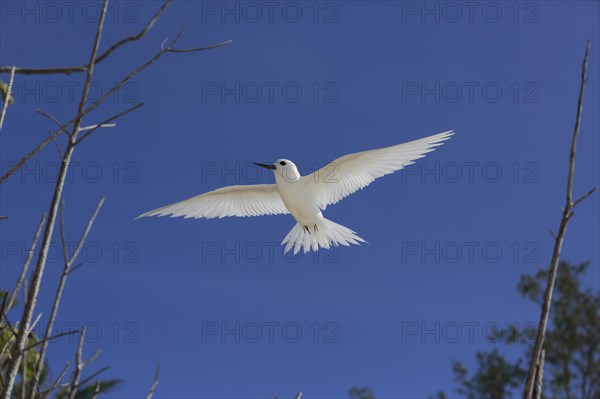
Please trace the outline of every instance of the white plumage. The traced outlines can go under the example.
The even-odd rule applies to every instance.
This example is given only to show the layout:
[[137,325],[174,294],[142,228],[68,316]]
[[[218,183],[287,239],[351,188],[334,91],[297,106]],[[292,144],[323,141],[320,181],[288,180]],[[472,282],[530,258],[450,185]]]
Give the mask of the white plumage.
[[186,218],[219,218],[233,216],[243,217],[291,213],[297,223],[281,243],[286,244],[285,253],[294,247],[294,255],[301,249],[305,252],[331,246],[357,244],[365,241],[356,235],[352,230],[324,218],[321,211],[351,194],[367,186],[376,179],[399,170],[423,157],[452,136],[454,131],[446,131],[432,136],[393,146],[350,154],[341,157],[308,176],[301,176],[295,164],[287,159],[280,159],[273,164],[256,164],[274,171],[276,184],[242,185],[225,187],[147,212],[138,217],[170,215],[174,217],[182,216]]

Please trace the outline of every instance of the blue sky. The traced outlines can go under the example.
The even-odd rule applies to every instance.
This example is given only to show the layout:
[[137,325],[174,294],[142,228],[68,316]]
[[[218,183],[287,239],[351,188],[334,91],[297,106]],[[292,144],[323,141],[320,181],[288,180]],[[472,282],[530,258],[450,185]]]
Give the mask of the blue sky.
[[[482,2],[472,8],[462,2],[328,2],[256,3],[175,1],[144,39],[122,48],[95,69],[93,98],[153,55],[166,36],[173,37],[184,23],[188,24],[180,46],[193,47],[233,39],[231,46],[195,54],[169,54],[140,74],[83,122],[94,124],[143,100],[145,106],[78,146],[65,194],[67,241],[75,242],[101,195],[107,199],[82,254],[83,267],[69,278],[57,323],[58,331],[89,324],[86,352],[104,351],[89,371],[110,365],[106,377],[126,380],[108,397],[131,398],[146,395],[157,362],[162,366],[158,397],[227,398],[289,397],[302,390],[310,398],[342,398],[352,385],[370,386],[379,398],[421,398],[452,387],[451,359],[459,359],[472,367],[475,352],[500,347],[485,336],[510,323],[536,323],[539,309],[518,296],[515,286],[521,274],[534,272],[548,263],[553,243],[548,230],[557,228],[564,199],[568,149],[573,128],[581,65],[586,39],[592,40],[574,190],[576,196],[599,184],[599,5],[592,1]],[[283,256],[279,243],[295,223],[290,216],[217,220],[133,219],[144,211],[226,185],[271,182],[273,177],[249,164],[291,158],[305,174],[346,153],[400,143],[450,129],[458,131],[451,140],[410,169],[385,178],[325,211],[326,217],[353,229],[370,244],[298,257]],[[95,29],[96,3],[17,2],[1,0],[1,64],[34,67],[77,65],[86,61]],[[1,288],[12,288],[41,213],[47,211],[59,159],[54,147],[48,146],[5,184],[2,191],[2,245]],[[16,76],[14,105],[10,107],[1,137],[2,172],[54,129],[50,121],[34,113],[39,107],[64,122],[74,116],[83,76]],[[570,224],[562,257],[572,262],[591,261],[587,285],[599,289],[599,198],[597,194],[581,204]],[[101,51],[120,38],[139,31],[161,3],[124,1],[111,4],[101,43]],[[44,278],[39,311],[47,315],[62,265],[56,240]],[[52,346],[49,356],[55,376],[74,355],[75,344],[63,337]],[[500,348],[513,357],[519,351]]]

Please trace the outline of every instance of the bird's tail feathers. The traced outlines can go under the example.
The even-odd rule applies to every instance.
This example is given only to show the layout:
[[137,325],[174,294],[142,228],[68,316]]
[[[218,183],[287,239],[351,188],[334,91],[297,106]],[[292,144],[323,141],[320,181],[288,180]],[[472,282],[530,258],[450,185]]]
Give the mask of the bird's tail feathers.
[[366,243],[364,239],[356,235],[351,229],[324,218],[313,226],[303,226],[296,224],[283,240],[281,245],[286,244],[284,254],[294,248],[294,255],[298,253],[302,248],[305,254],[311,250],[316,252],[319,248],[328,249],[332,246],[342,245],[347,246],[351,244],[360,245],[361,242]]

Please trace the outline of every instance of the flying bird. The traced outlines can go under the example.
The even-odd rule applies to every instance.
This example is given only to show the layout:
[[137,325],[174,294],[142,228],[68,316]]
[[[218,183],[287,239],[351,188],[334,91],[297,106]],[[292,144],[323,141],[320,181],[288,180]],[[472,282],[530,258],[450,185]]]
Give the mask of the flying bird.
[[297,223],[282,241],[285,246],[284,254],[293,248],[296,255],[302,248],[304,253],[321,248],[328,249],[332,246],[356,244],[367,242],[350,229],[325,218],[322,212],[329,205],[335,204],[342,199],[372,183],[375,179],[402,169],[441,145],[453,135],[454,131],[447,131],[435,135],[397,145],[345,155],[309,175],[301,176],[295,164],[287,159],[279,159],[272,164],[256,163],[256,165],[273,171],[276,184],[238,185],[221,188],[169,205],[142,214],[138,218],[153,216],[166,216],[192,218],[219,218],[235,216],[241,217],[282,214],[291,214]]

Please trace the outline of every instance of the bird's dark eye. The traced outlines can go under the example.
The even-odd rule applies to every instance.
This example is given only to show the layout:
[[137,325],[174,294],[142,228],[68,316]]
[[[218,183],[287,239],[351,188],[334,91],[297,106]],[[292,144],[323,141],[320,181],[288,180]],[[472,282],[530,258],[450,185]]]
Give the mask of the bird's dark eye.
[[281,166],[285,166],[286,164],[286,162],[282,161],[280,163]]

